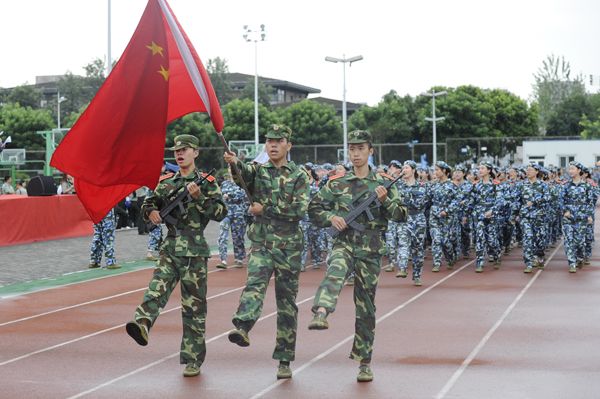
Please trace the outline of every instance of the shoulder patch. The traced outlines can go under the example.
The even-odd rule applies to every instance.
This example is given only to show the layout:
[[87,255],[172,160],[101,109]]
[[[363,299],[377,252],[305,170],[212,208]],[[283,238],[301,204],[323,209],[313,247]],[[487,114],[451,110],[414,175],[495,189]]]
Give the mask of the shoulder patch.
[[334,180],[345,176],[345,174],[335,174],[337,175],[330,176],[328,180],[328,181],[332,181]]
[[[210,182],[211,182],[211,183],[215,181],[215,180],[214,176],[210,175],[205,179]],[[201,172],[201,176],[203,177],[206,177],[208,174],[203,172],[202,174]]]
[[159,178],[159,182],[163,182],[162,181],[170,178],[174,176],[176,174],[172,173],[168,173],[164,175],[161,175]]

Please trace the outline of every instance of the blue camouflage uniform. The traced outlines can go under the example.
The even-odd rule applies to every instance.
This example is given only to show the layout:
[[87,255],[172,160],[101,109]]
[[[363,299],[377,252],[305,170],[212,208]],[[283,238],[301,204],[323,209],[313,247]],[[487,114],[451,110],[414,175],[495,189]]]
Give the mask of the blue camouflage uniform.
[[565,250],[569,267],[572,272],[576,271],[576,266],[583,261],[585,254],[585,236],[589,218],[593,216],[594,210],[591,204],[593,193],[592,187],[586,182],[575,183],[572,180],[562,187],[562,204],[561,209],[563,216],[563,232],[565,243]]
[[103,252],[105,257],[106,267],[111,266],[116,264],[116,261],[114,251],[114,244],[116,221],[114,209],[111,209],[105,217],[98,223],[94,224],[94,232],[90,250],[90,265],[100,266]]
[[[476,270],[481,271],[484,265],[486,252],[489,257],[497,263],[499,258],[500,247],[498,235],[499,230],[497,224],[498,217],[502,209],[502,200],[499,192],[498,185],[492,182],[486,183],[480,181],[474,186],[472,194],[473,208],[473,213],[475,221],[475,238],[476,260]],[[487,212],[491,212],[491,217],[486,217]]]
[[524,261],[527,268],[530,272],[534,265],[543,266],[542,259],[544,255],[546,222],[545,215],[550,194],[547,185],[543,182],[539,180],[532,182],[526,180],[521,186],[521,191],[519,197],[520,210],[519,213],[520,224],[522,229],[523,253]]
[[[319,264],[324,261],[322,260],[323,253],[326,249],[326,243],[324,237],[323,239],[324,230],[327,230],[319,227],[310,222],[308,214],[307,212],[300,222],[300,226],[303,233],[304,241],[301,258],[302,266],[302,270],[304,270],[309,250],[311,254],[311,259],[315,269],[320,268]],[[310,200],[319,192],[319,184],[314,180],[310,185],[309,200]]]
[[[458,209],[457,194],[457,188],[449,179],[444,182],[439,182],[433,183],[430,187],[430,199],[431,204],[429,220],[432,240],[433,270],[438,272],[441,265],[443,254],[450,268],[455,264],[455,252],[453,246],[453,237],[452,224],[456,213]],[[446,212],[445,216],[441,215],[442,212]],[[447,170],[451,170],[448,165]]]
[[229,231],[231,230],[234,253],[234,259],[238,262],[242,262],[246,255],[244,240],[246,229],[246,215],[249,205],[245,191],[237,185],[232,180],[224,180],[221,186],[221,191],[223,196],[223,200],[227,208],[227,215],[220,223],[218,242],[220,260],[225,263],[227,259],[228,241]]
[[457,186],[457,197],[458,207],[457,218],[458,222],[457,226],[457,230],[455,234],[458,238],[458,242],[456,250],[457,256],[460,252],[464,258],[468,257],[471,244],[471,230],[472,208],[472,196],[473,184],[466,180]]

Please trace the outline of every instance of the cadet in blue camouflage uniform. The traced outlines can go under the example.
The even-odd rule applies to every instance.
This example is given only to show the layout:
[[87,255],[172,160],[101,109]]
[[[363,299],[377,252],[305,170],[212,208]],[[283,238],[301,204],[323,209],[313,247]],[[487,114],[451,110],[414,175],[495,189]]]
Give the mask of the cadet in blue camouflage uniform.
[[299,223],[308,210],[309,180],[307,173],[291,161],[287,162],[287,155],[292,147],[291,141],[292,131],[284,125],[273,125],[267,132],[265,149],[270,159],[265,165],[247,165],[240,162],[233,154],[225,153],[224,158],[227,163],[236,164],[251,193],[253,202],[249,211],[256,217],[248,232],[248,237],[253,244],[248,262],[248,276],[245,288],[241,295],[238,309],[232,319],[235,329],[230,332],[228,337],[231,342],[243,347],[250,345],[248,334],[260,317],[267,288],[270,278],[274,273],[277,310],[277,333],[273,359],[279,360],[277,379],[284,379],[293,377],[289,363],[295,359],[298,308],[295,302],[298,290],[298,281],[301,268],[301,254],[303,246],[303,238]]
[[247,223],[246,222],[246,215],[249,205],[245,191],[233,182],[230,173],[226,173],[221,188],[222,195],[228,211],[226,216],[220,223],[218,242],[219,252],[221,263],[218,268],[227,268],[227,255],[229,230],[231,230],[232,241],[234,252],[234,264],[236,268],[241,268],[246,254],[244,241]]
[[431,197],[431,204],[429,220],[432,240],[433,267],[432,272],[439,272],[442,260],[442,252],[447,262],[447,268],[452,269],[456,261],[453,240],[454,233],[452,229],[455,215],[458,209],[457,194],[457,188],[449,179],[452,171],[449,165],[442,161],[437,161],[434,171],[437,181],[431,185],[430,195]]
[[472,198],[471,194],[474,186],[464,178],[467,171],[466,167],[462,165],[457,165],[453,174],[453,182],[456,186],[458,190],[458,207],[457,218],[458,222],[456,226],[457,230],[455,234],[457,238],[456,248],[455,251],[457,255],[462,255],[465,259],[469,257],[469,253],[471,245],[471,225],[472,203]]
[[497,189],[497,185],[491,180],[495,177],[493,173],[493,165],[488,162],[482,162],[479,167],[479,171],[480,181],[473,188],[472,194],[473,208],[473,213],[475,221],[475,231],[476,267],[475,272],[482,273],[486,254],[493,260],[495,270],[499,267],[500,262],[499,257],[500,247],[498,237],[498,229],[496,219],[501,210],[502,202]]
[[[312,263],[314,269],[320,269],[323,254],[326,249],[326,243],[322,236],[324,232],[323,230],[310,222],[307,212],[299,223],[303,233],[304,242],[301,259],[302,265],[301,271],[305,271],[306,260],[310,250]],[[309,199],[313,198],[319,190],[318,177],[313,169],[305,166],[309,179],[310,184]]]
[[116,220],[114,209],[111,209],[105,217],[99,222],[94,225],[94,232],[90,250],[90,259],[89,268],[97,268],[101,266],[102,253],[104,252],[105,260],[107,269],[117,269],[121,267],[116,262],[114,251],[114,244]]
[[565,250],[568,262],[569,272],[574,273],[577,271],[577,266],[582,264],[585,254],[585,244],[586,228],[589,223],[591,225],[594,209],[591,205],[593,193],[592,187],[588,183],[583,180],[583,172],[584,166],[578,162],[572,161],[568,168],[568,173],[572,180],[562,187],[562,200],[563,232],[565,243]]
[[[592,247],[595,240],[594,234],[595,216],[595,211],[592,212],[592,221],[586,225],[585,249],[584,254],[584,259],[583,264],[589,265],[592,252]],[[592,178],[592,174],[590,169],[584,166],[584,177],[587,182],[591,187],[592,193],[590,201],[590,205],[592,209],[595,210],[596,205],[597,201],[600,196],[600,188],[597,182]]]
[[155,224],[162,223],[159,210],[166,205],[167,197],[175,190],[180,190],[186,187],[189,193],[183,204],[184,211],[174,211],[172,215],[177,218],[175,226],[167,223],[168,233],[161,247],[160,258],[154,271],[153,277],[144,295],[142,304],[136,308],[133,321],[126,324],[126,332],[140,345],[147,345],[149,332],[178,282],[180,280],[183,333],[180,351],[180,364],[186,364],[183,375],[187,377],[197,376],[206,357],[205,326],[207,307],[207,259],[211,255],[203,233],[210,220],[220,221],[226,216],[227,210],[221,198],[221,192],[214,178],[210,177],[199,186],[193,181],[201,177],[194,163],[199,154],[199,139],[190,135],[175,136],[174,154],[180,169],[175,175],[160,182],[153,194],[145,198],[142,208],[144,219]]
[[[398,264],[398,249],[401,244],[399,236],[398,223],[392,220],[389,220],[385,238],[386,238],[386,244],[387,254],[389,265],[383,270],[387,272],[393,272]],[[398,160],[392,160],[388,166],[388,174],[393,177],[396,177],[402,170],[403,165]],[[401,181],[397,183],[397,189],[401,185]]]
[[428,185],[416,181],[417,174],[416,170],[417,166],[414,161],[409,160],[404,162],[403,171],[403,184],[398,186],[398,191],[403,203],[407,208],[407,221],[397,223],[399,242],[397,264],[399,270],[395,277],[403,278],[407,277],[407,271],[408,261],[412,260],[412,278],[414,286],[422,286],[422,280],[421,276],[424,260],[424,256],[426,229],[426,217],[425,212],[429,205],[430,199],[428,189]]
[[[343,282],[349,268],[353,266],[355,273],[354,298],[356,314],[354,342],[350,358],[360,362],[357,380],[361,382],[372,381],[373,375],[370,365],[372,356],[375,327],[375,297],[382,257],[385,253],[384,234],[390,219],[400,222],[406,219],[406,208],[401,206],[396,186],[385,189],[383,185],[387,179],[371,169],[368,163],[369,156],[373,154],[371,134],[365,131],[352,131],[348,138],[350,158],[354,169],[343,176],[332,177],[324,188],[314,197],[309,206],[309,214],[312,221],[323,227],[333,227],[340,232],[335,241],[333,250],[328,260],[328,269],[325,277],[316,293],[312,310],[314,316],[308,328],[312,330],[328,329],[327,315],[335,311],[339,294],[342,288]],[[375,192],[380,202],[371,207],[372,221],[364,212],[354,221],[365,226],[365,231],[358,231],[347,225],[344,219],[354,204],[358,204]]]
[[544,268],[545,232],[545,214],[549,197],[549,191],[545,183],[539,180],[538,175],[541,171],[541,166],[536,163],[530,163],[526,170],[526,181],[522,184],[519,196],[520,211],[519,212],[519,220],[522,230],[522,238],[523,254],[525,265],[524,273],[531,273],[534,266]]

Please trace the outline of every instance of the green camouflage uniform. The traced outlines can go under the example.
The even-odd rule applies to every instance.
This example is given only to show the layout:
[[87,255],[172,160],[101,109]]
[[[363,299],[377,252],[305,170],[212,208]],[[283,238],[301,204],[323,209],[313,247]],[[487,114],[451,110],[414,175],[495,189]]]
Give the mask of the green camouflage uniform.
[[[252,244],[248,264],[248,276],[246,286],[241,295],[239,306],[232,320],[236,328],[250,331],[260,316],[268,283],[274,272],[277,310],[277,333],[273,359],[292,362],[295,358],[298,307],[295,303],[298,290],[298,280],[301,267],[301,254],[303,246],[303,235],[298,223],[306,213],[309,199],[309,176],[292,161],[278,169],[270,161],[263,165],[236,163],[252,195],[253,201],[263,205],[263,215],[255,217],[253,224],[249,227],[248,236]],[[290,138],[292,132],[284,126],[274,125],[267,135],[266,138]]]
[[[181,343],[180,364],[195,363],[199,366],[203,363],[206,354],[205,335],[205,322],[207,310],[207,259],[211,254],[203,233],[209,220],[220,221],[228,214],[218,185],[212,178],[211,181],[205,180],[200,186],[201,195],[198,200],[190,197],[185,205],[186,212],[183,216],[176,211],[177,225],[167,224],[168,233],[160,248],[160,257],[149,286],[144,295],[142,304],[137,308],[134,317],[135,322],[145,319],[153,325],[160,312],[166,305],[170,296],[178,281],[181,280],[183,335]],[[165,205],[166,196],[174,190],[187,185],[199,177],[200,173],[196,171],[185,177],[178,172],[173,176],[161,181],[153,193],[145,198],[142,208],[144,219],[148,222],[148,215],[153,210],[158,210]],[[175,138],[176,143],[186,146],[192,146],[198,141],[194,136],[183,135]],[[189,136],[196,140],[190,144],[186,140]],[[173,149],[181,148],[176,145]]]
[[[386,252],[384,237],[389,221],[402,222],[406,221],[407,210],[401,204],[397,188],[393,186],[388,189],[387,198],[379,208],[373,203],[371,210],[374,219],[369,221],[365,212],[355,220],[366,227],[365,232],[359,232],[349,227],[338,235],[334,243],[333,249],[328,259],[327,273],[316,293],[312,310],[314,314],[319,307],[324,307],[328,314],[334,312],[348,269],[353,268],[355,273],[354,292],[354,300],[356,308],[355,335],[353,347],[350,356],[353,360],[369,362],[371,358],[373,346],[375,325],[375,297],[381,265],[381,258]],[[374,192],[376,187],[384,185],[386,179],[371,169],[367,177],[360,179],[352,171],[341,177],[333,178],[319,191],[309,204],[309,218],[320,227],[332,227],[330,219],[334,216],[344,217],[350,211],[350,207],[361,202]],[[363,131],[354,131],[349,136],[348,144],[361,143],[370,140],[370,134]]]

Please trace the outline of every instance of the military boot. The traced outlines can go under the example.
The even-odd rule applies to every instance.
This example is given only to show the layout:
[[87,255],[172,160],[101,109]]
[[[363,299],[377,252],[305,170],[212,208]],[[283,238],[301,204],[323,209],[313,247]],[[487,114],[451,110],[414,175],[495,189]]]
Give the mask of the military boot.
[[284,361],[280,361],[278,368],[277,375],[277,379],[287,379],[292,378],[292,371],[290,367],[290,362]]
[[100,266],[100,264],[96,263],[90,263],[88,266],[88,268],[93,269],[95,268],[99,268]]
[[148,345],[148,326],[144,323],[133,320],[133,321],[126,323],[126,330],[129,336],[133,338],[139,345],[144,346]]
[[527,266],[524,270],[523,272],[527,274],[532,273],[533,269],[533,267],[531,266]]
[[571,266],[569,269],[569,273],[576,273],[577,271],[577,270],[576,266]]
[[438,265],[434,265],[432,269],[432,272],[436,272],[436,273],[440,271],[440,266]]
[[401,269],[396,275],[397,278],[405,278],[407,277],[407,273],[406,269]]
[[327,319],[326,321],[327,315],[325,312],[316,312],[313,317],[312,321],[309,324],[308,329],[311,330],[323,330],[328,329],[329,325]]
[[393,272],[394,270],[394,265],[390,263],[387,267],[384,268],[384,271],[387,272]]
[[200,366],[192,362],[188,363],[187,363],[185,368],[183,372],[183,376],[186,377],[191,377],[198,376],[200,373]]
[[221,269],[227,269],[228,265],[226,261],[224,260],[222,260],[218,265],[217,263],[216,268]]
[[367,364],[361,364],[359,367],[359,372],[357,376],[357,381],[360,382],[371,382],[373,379],[373,373],[369,365]]
[[420,278],[416,278],[413,280],[413,284],[416,286],[422,286],[422,282]]
[[249,337],[247,332],[243,329],[242,328],[238,328],[229,332],[228,337],[229,341],[238,345],[242,347],[246,347],[250,345]]
[[501,264],[501,260],[498,258],[497,257],[494,261],[494,266],[492,267],[496,270],[498,270],[499,269]]
[[115,263],[115,264],[108,265],[107,264],[106,269],[114,270],[112,269],[120,269],[121,267],[121,266]]

